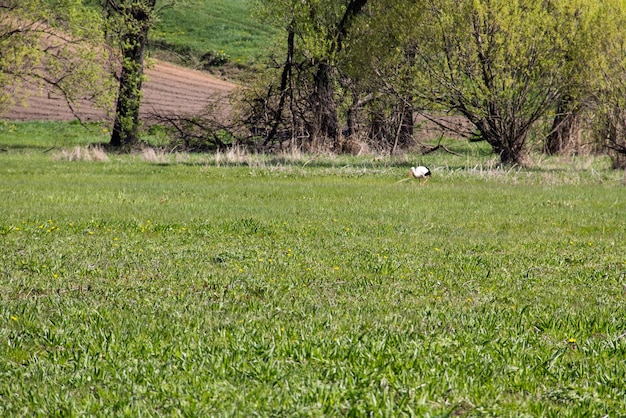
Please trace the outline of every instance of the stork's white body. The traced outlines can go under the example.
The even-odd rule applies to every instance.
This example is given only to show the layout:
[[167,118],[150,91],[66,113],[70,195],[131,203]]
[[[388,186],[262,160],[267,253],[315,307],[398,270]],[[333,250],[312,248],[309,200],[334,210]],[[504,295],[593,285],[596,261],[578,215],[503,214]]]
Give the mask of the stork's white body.
[[421,185],[421,179],[425,179],[424,184],[427,182],[431,175],[431,172],[427,167],[423,166],[418,166],[416,167],[411,167],[408,177],[412,177],[418,179]]

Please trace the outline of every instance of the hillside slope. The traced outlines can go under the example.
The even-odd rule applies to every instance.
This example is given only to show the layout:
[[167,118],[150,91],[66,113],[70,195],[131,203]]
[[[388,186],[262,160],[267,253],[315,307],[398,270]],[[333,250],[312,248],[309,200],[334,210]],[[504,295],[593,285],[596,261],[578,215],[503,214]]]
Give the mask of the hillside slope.
[[[205,106],[211,102],[218,101],[226,105],[228,101],[227,96],[237,85],[220,80],[206,73],[185,68],[161,61],[155,61],[153,66],[146,71],[147,79],[143,87],[144,97],[142,102],[141,115],[142,119],[147,120],[153,115],[178,114],[192,114],[201,112]],[[76,117],[71,111],[62,97],[54,93],[32,89],[24,104],[16,105],[0,117],[5,120],[72,120]],[[108,119],[104,112],[94,108],[89,103],[83,102],[77,112],[82,121],[98,121]]]

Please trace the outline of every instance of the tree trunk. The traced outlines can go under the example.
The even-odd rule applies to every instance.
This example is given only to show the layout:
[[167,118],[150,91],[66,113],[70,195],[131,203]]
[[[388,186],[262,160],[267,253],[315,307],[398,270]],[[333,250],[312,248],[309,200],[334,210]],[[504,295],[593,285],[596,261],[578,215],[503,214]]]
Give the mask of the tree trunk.
[[526,138],[526,133],[518,134],[509,132],[514,130],[511,126],[498,127],[498,123],[492,119],[485,118],[479,120],[474,123],[480,133],[481,137],[490,144],[495,154],[499,156],[502,165],[521,165]]
[[[288,86],[290,83],[292,75],[292,71],[294,51],[294,43],[295,33],[293,27],[295,23],[293,20],[288,29],[287,50],[287,56],[281,76],[280,97],[278,106],[274,114],[271,130],[263,144],[266,145],[275,139],[280,125],[282,122],[284,109],[288,91]],[[293,132],[294,126],[292,126],[292,140],[295,135],[295,132]]]
[[521,156],[521,152],[510,146],[503,145],[503,146],[494,147],[494,151],[499,155],[501,164],[507,166],[521,165],[522,161]]
[[359,105],[358,100],[358,95],[352,91],[352,103],[348,108],[346,112],[347,132],[346,130],[345,136],[349,137],[353,137],[357,132],[358,106]]
[[544,143],[544,152],[551,155],[559,154],[566,150],[568,146],[576,142],[574,138],[575,132],[578,126],[578,118],[577,111],[573,107],[571,97],[567,96],[559,99],[557,106],[557,112],[553,122],[551,130]]
[[334,94],[334,70],[332,66],[325,62],[320,62],[315,77],[315,88],[313,96],[314,122],[315,135],[327,139],[331,140],[333,144],[337,145],[339,137],[338,120],[336,105]]
[[400,132],[398,140],[398,146],[403,149],[407,149],[413,144],[414,124],[414,110],[411,97],[407,97],[406,99],[402,100],[401,107],[402,105],[401,118],[401,124],[399,132]]
[[[331,140],[336,148],[339,146],[339,126],[336,102],[334,97],[335,87],[335,70],[333,65],[330,60],[325,60],[318,63],[317,71],[314,77],[314,92],[313,96],[314,126],[315,134]],[[335,47],[329,51],[329,58],[340,52],[343,47],[343,43],[353,19],[360,13],[368,0],[351,0],[348,4],[340,22],[338,22],[335,43]]]
[[115,114],[115,119],[110,144],[115,147],[128,146],[138,142],[140,122],[139,117],[140,104],[142,96],[143,66],[148,37],[148,33],[152,23],[152,14],[157,0],[147,0],[131,6],[122,17],[128,30],[122,35],[122,65],[119,89]]

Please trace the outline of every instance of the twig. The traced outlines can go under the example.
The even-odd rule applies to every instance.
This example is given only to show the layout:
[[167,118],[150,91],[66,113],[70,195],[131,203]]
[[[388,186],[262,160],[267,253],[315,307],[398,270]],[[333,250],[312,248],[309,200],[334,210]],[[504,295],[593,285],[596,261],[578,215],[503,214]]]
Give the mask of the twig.
[[321,154],[318,154],[318,155],[308,160],[304,163],[302,167],[304,168],[306,166],[310,163],[312,162],[321,156]]
[[[441,148],[442,149],[447,152],[454,155],[463,157],[461,156],[464,156],[460,154],[450,150],[446,146],[441,144],[441,143],[444,136],[443,133],[439,138],[438,143],[435,147],[431,147],[422,153],[422,155],[426,155],[434,152]],[[427,148],[429,148],[425,145],[421,145]]]

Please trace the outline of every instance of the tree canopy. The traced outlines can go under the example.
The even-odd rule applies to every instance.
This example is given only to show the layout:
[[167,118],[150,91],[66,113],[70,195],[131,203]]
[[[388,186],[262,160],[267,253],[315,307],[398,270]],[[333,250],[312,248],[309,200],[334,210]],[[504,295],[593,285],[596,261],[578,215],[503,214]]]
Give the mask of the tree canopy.
[[543,0],[495,0],[464,2],[449,0],[428,0],[426,8],[410,39],[416,58],[416,93],[428,103],[440,106],[447,111],[457,112],[469,120],[476,128],[476,135],[490,144],[503,163],[519,164],[530,131],[535,123],[553,107],[567,79],[568,49],[559,28],[556,15],[550,11]]
[[[347,134],[359,133],[368,139],[385,140],[395,148],[402,139],[402,131],[411,136],[413,113],[456,115],[466,118],[475,129],[470,133],[472,140],[486,140],[504,164],[521,164],[529,142],[546,140],[548,133],[563,125],[564,116],[574,113],[601,91],[602,77],[623,78],[623,71],[607,73],[601,69],[610,66],[606,56],[616,57],[624,55],[615,49],[615,42],[624,38],[624,28],[612,24],[609,31],[603,22],[624,5],[622,0],[599,2],[584,0],[472,0],[408,0],[364,2],[359,14],[354,16],[349,30],[336,37],[338,18],[351,2],[335,2],[319,10],[312,9],[313,5],[322,6],[323,0],[308,2],[281,0],[262,0],[261,4],[296,37],[289,56],[306,58],[302,62],[325,64],[334,76],[332,84],[336,103],[325,103],[325,109],[339,109],[338,124],[348,125]],[[318,101],[307,105],[313,114]],[[333,16],[335,24],[329,24],[329,16]],[[359,124],[365,129],[352,128]],[[359,122],[353,121],[358,113]]]
[[107,108],[113,99],[112,88],[113,81],[108,68],[109,51],[105,46],[101,15],[95,10],[84,5],[81,0],[5,0],[0,5],[0,112],[14,104],[15,98],[27,92],[22,87],[26,84],[44,85],[62,95],[72,109],[76,111],[79,99],[87,99],[101,107]]

